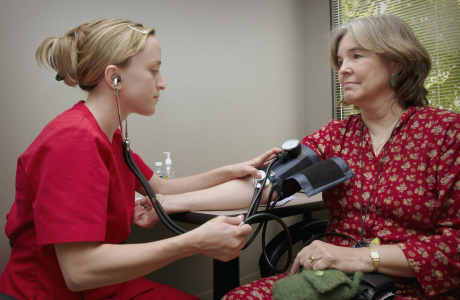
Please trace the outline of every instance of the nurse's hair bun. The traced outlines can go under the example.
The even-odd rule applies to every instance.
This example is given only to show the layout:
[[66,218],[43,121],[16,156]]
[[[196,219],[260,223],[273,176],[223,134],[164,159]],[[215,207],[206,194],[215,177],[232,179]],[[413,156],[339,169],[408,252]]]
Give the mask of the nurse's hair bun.
[[145,46],[148,35],[154,35],[154,29],[150,28],[144,28],[141,24],[129,21],[114,19],[99,19],[79,26],[71,29],[61,38],[52,37],[45,39],[36,51],[36,58],[39,64],[43,66],[47,65],[54,69],[57,73],[56,80],[63,80],[67,85],[72,86],[79,85],[83,90],[88,91],[92,89],[101,81],[104,76],[105,68],[109,65],[114,65],[120,68],[128,64],[130,58],[142,50]]

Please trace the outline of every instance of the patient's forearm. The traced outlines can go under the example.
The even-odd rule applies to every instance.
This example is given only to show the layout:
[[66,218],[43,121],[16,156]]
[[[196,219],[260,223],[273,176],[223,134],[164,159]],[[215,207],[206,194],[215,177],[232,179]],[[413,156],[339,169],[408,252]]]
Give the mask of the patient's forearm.
[[[172,213],[196,210],[223,210],[243,208],[248,207],[253,197],[254,192],[253,177],[247,175],[247,177],[230,181],[226,183],[210,188],[202,190],[176,195],[166,195],[163,205],[168,213]],[[264,189],[262,197],[261,204],[266,203],[271,186],[270,185]],[[275,199],[277,195],[276,189],[272,198]]]

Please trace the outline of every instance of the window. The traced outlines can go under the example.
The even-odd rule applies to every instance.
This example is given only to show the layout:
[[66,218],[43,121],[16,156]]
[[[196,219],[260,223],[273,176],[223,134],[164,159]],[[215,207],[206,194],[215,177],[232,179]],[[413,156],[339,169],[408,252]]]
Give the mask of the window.
[[[429,105],[458,112],[460,113],[460,0],[338,0],[331,0],[331,20],[333,28],[338,27],[352,19],[386,13],[397,15],[406,21],[412,28],[421,42],[430,54],[432,65],[431,71],[425,82],[425,86],[429,92],[427,97]],[[338,73],[333,70],[334,118],[341,119],[348,115],[356,112],[352,106],[344,107],[337,103],[342,99],[342,91],[338,79]]]

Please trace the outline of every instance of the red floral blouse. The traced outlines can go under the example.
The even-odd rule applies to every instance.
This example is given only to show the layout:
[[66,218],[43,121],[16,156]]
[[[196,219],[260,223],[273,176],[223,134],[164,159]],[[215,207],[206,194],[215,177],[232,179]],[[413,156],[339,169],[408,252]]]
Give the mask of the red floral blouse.
[[[404,112],[390,139],[384,156],[384,150],[375,158],[368,129],[363,129],[363,212],[365,212],[380,162],[384,157],[371,198],[364,229],[364,239],[371,240],[378,236],[382,244],[397,244],[403,251],[417,278],[394,277],[396,283],[398,300],[417,299],[434,299],[439,300],[460,299],[460,114],[429,107],[411,107]],[[360,115],[352,115],[343,120],[334,120],[317,132],[303,139],[303,143],[316,151],[323,160],[338,155],[346,161],[356,177],[323,192],[323,200],[330,217],[327,231],[348,234],[359,240],[361,220],[360,215],[361,191],[361,130],[363,122]],[[239,287],[228,293],[223,299],[228,300],[261,300],[272,299],[271,288],[276,281],[287,274],[283,274],[258,280]],[[350,246],[350,240],[338,237],[328,237],[327,241],[336,245]]]
[[[361,193],[361,182],[363,182],[363,215],[366,210],[374,181],[381,160],[384,156],[371,198],[364,228],[364,238],[369,240],[378,237],[382,244],[396,244],[401,248],[417,278],[395,277],[398,295],[417,298],[460,299],[460,114],[430,107],[411,107],[404,112],[390,139],[385,155],[383,150],[375,158],[368,129],[364,127],[363,136],[363,175],[361,175],[361,130],[363,122],[360,115],[349,116],[344,120],[334,120],[314,134],[304,138],[303,143],[313,149],[324,159],[336,156],[342,157],[348,164],[356,177],[324,192],[323,200],[330,217],[327,231],[348,234],[359,240],[361,221],[360,213]],[[327,242],[348,247],[350,241],[339,237],[329,237]]]

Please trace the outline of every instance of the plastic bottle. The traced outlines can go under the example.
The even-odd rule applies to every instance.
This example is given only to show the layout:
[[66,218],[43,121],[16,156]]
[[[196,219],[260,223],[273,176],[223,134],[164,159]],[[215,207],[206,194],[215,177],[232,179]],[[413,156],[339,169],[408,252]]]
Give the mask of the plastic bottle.
[[171,159],[170,158],[170,152],[165,152],[163,153],[167,155],[167,157],[165,161],[165,166],[164,170],[163,179],[169,180],[175,178],[174,168],[173,168]]
[[155,165],[156,167],[154,171],[156,175],[158,175],[162,180],[164,176],[164,174],[162,166],[163,165],[162,162],[155,162]]

